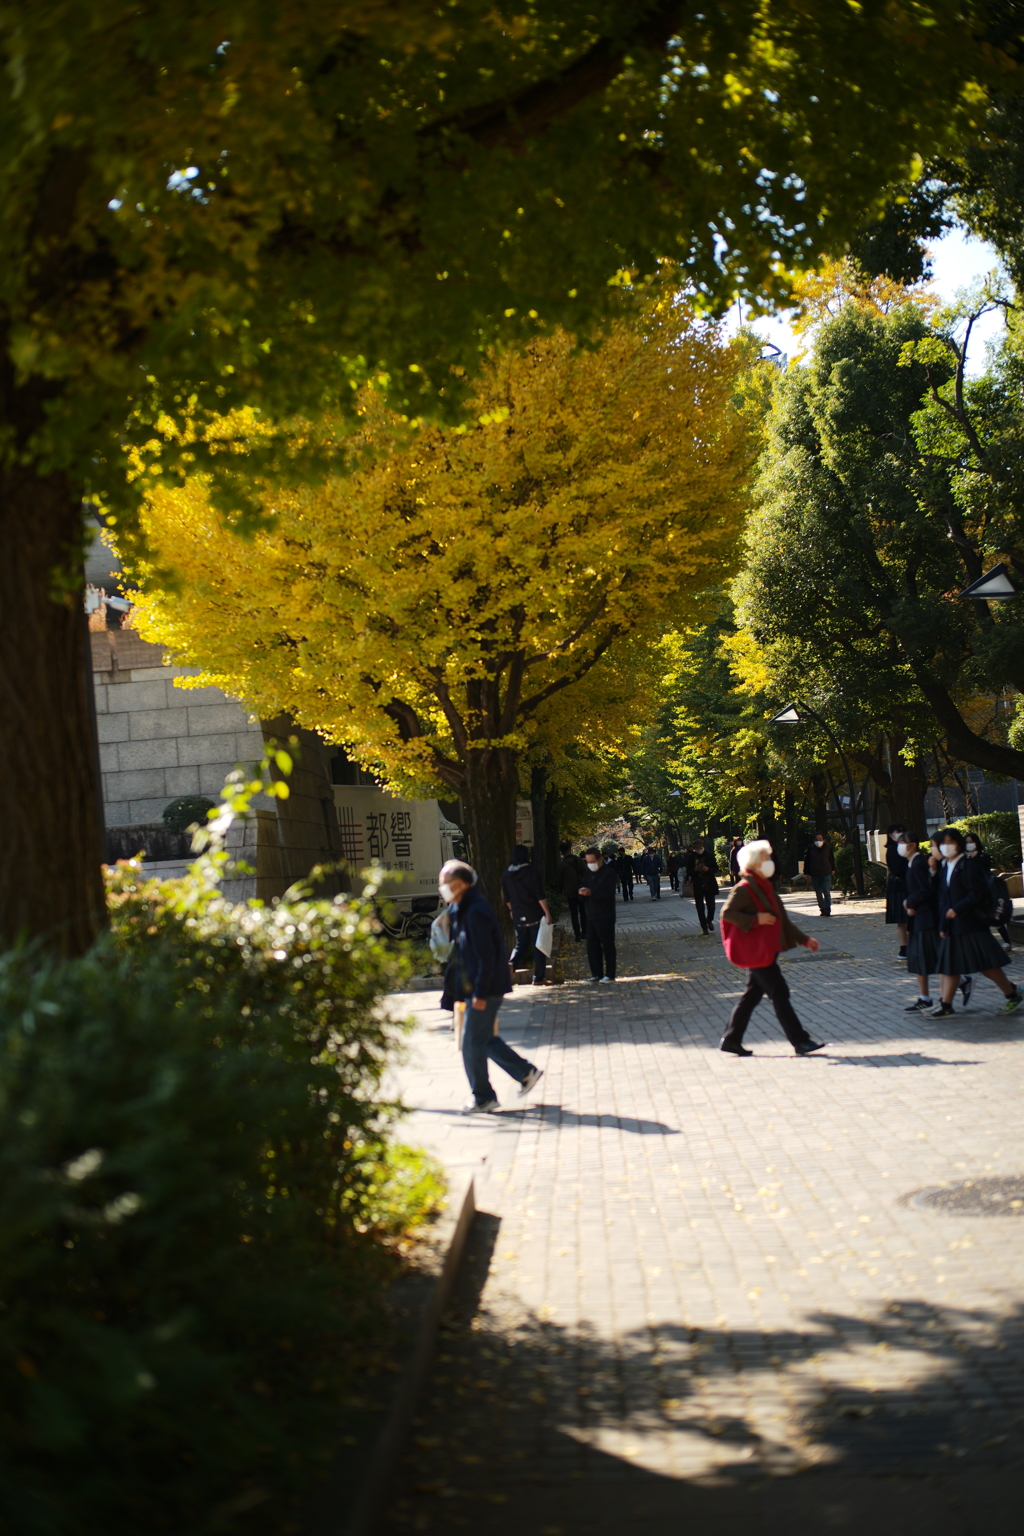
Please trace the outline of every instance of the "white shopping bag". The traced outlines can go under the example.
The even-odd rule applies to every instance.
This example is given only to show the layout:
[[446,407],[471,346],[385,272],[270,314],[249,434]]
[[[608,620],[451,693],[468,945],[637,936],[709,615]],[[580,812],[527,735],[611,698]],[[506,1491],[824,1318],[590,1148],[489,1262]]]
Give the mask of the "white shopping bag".
[[539,925],[536,941],[536,948],[549,960],[551,956],[553,937],[553,926],[546,918],[542,918]]

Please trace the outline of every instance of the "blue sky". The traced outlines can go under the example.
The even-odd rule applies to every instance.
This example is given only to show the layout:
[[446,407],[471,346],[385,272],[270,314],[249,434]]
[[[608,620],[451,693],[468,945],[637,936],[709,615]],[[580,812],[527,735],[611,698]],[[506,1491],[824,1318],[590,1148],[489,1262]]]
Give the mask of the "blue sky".
[[[959,289],[967,287],[998,265],[998,257],[993,247],[986,242],[969,237],[957,227],[931,246],[933,270],[932,285],[944,301],[951,302]],[[984,367],[986,343],[999,335],[1003,325],[1002,315],[996,313],[983,317],[973,330],[967,372],[978,372]],[[806,340],[793,336],[786,315],[770,319],[756,321],[756,330],[792,357],[806,349]],[[735,307],[729,317],[729,328],[734,328],[739,321]]]

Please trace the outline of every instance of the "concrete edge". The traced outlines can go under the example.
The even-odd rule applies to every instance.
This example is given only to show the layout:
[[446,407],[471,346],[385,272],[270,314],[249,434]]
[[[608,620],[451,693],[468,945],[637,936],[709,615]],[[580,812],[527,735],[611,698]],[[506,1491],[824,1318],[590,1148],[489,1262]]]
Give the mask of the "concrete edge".
[[474,1179],[470,1174],[460,1196],[456,1191],[449,1207],[458,1206],[442,1267],[434,1284],[433,1292],[419,1323],[419,1334],[411,1356],[398,1382],[384,1423],[380,1431],[357,1499],[343,1525],[339,1526],[340,1536],[371,1536],[374,1525],[383,1512],[405,1445],[409,1428],[432,1363],[441,1318],[451,1296],[472,1222],[476,1212]]

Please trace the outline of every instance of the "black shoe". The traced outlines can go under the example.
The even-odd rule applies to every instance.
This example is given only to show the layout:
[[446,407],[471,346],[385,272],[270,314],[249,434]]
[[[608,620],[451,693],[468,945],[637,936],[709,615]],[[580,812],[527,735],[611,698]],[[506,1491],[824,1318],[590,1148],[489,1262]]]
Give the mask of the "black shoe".
[[720,1045],[720,1050],[725,1053],[741,1057],[751,1057],[754,1053],[741,1045],[729,1045],[723,1041]]
[[794,1047],[795,1053],[799,1056],[805,1056],[825,1048],[825,1042],[817,1042],[810,1040]]
[[973,975],[966,975],[961,978],[960,985],[960,989],[962,996],[962,1003],[963,1009],[967,1007],[973,990],[974,980]]
[[931,998],[925,999],[918,998],[910,1005],[904,1009],[908,1012],[923,1012],[930,1011],[934,1006],[934,1002]]
[[898,958],[907,958],[907,946],[905,945],[899,948],[898,953]]
[[940,1002],[928,1011],[928,1016],[940,1018],[943,1017],[951,1017],[954,1012],[952,1004]]

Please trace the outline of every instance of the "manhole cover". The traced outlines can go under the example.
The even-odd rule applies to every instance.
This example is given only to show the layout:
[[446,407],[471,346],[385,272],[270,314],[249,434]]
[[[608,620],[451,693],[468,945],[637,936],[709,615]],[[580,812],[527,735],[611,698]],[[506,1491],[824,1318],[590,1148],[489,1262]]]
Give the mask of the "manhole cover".
[[911,1196],[910,1203],[917,1206],[961,1216],[1024,1216],[1024,1177],[988,1177],[962,1180],[938,1187],[921,1190]]

